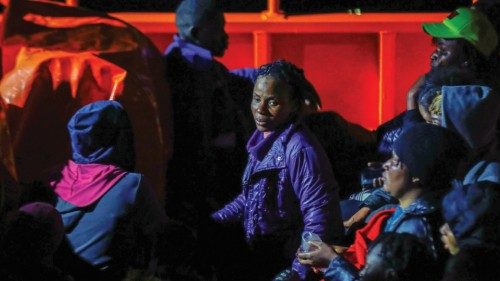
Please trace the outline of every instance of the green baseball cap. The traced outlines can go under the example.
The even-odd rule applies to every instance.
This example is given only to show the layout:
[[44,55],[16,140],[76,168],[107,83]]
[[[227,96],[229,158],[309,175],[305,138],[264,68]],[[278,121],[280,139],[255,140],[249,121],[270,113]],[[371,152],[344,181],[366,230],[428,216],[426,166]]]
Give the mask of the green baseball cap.
[[480,12],[469,8],[458,8],[440,23],[425,23],[422,25],[425,32],[432,36],[437,38],[452,39],[462,38],[466,40],[485,56],[489,57],[498,44],[498,36],[494,27],[487,17]]

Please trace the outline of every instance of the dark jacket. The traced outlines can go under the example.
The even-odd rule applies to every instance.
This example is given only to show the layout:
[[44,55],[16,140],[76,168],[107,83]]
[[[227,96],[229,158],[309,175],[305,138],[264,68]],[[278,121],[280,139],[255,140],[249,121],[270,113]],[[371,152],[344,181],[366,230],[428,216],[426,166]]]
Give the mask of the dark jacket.
[[[308,130],[299,124],[291,124],[286,129],[274,132],[264,139],[262,132],[256,131],[249,141],[247,147],[249,158],[242,180],[242,192],[236,199],[211,216],[218,222],[243,221],[247,241],[251,243],[260,237],[271,236],[284,236],[293,241],[289,253],[291,260],[299,244],[301,232],[309,231],[318,234],[324,242],[331,243],[340,239],[343,232],[339,206],[338,189],[329,163],[325,153],[317,141]],[[295,261],[292,267],[303,277],[308,269]]]
[[332,261],[327,269],[324,274],[325,280],[328,281],[356,281],[360,280],[359,273],[356,268],[342,257],[339,256]]
[[430,195],[426,195],[419,198],[404,209],[398,206],[395,212],[387,222],[383,232],[409,233],[416,236],[424,243],[432,256],[436,258],[442,253],[441,248],[439,232],[439,228],[442,223],[441,215],[439,211],[439,201],[434,198]]
[[[253,87],[253,80],[232,74],[221,63],[214,59],[209,51],[175,36],[172,44],[168,46],[164,59],[172,97],[174,128],[174,153],[168,169],[167,206],[168,214],[193,226],[197,225],[200,217],[205,217],[210,212],[207,208],[214,210],[238,194],[241,176],[246,160],[245,142],[255,127],[249,108]],[[218,203],[218,207],[208,207],[207,202]]]
[[473,85],[468,86],[442,87],[443,97],[443,126],[458,132],[466,141],[472,151],[470,159],[469,168],[466,172],[464,177],[454,181],[452,190],[443,198],[443,215],[454,234],[460,247],[468,244],[485,243],[500,243],[500,209],[498,205],[500,198],[500,157],[498,156],[496,135],[497,121],[500,114],[500,97],[489,87]]
[[377,151],[382,157],[382,159],[389,158],[392,154],[394,144],[401,134],[403,130],[411,126],[416,123],[425,122],[417,109],[402,112],[394,118],[379,126],[376,131],[378,140],[378,146]]
[[[387,232],[408,233],[416,236],[426,245],[430,253],[436,258],[443,258],[439,237],[439,227],[441,224],[440,213],[438,207],[438,202],[430,195],[419,198],[406,208],[402,208],[398,206],[395,212],[387,221],[383,231]],[[325,280],[346,281],[355,281],[359,280],[359,273],[355,267],[340,256],[332,260],[325,272]]]

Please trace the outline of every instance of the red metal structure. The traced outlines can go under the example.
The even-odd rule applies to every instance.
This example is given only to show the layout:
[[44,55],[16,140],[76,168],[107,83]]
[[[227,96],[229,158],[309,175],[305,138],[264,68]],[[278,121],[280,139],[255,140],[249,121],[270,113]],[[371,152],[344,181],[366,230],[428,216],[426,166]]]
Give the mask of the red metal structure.
[[[225,56],[221,60],[228,68],[255,67],[279,58],[287,59],[304,68],[306,75],[316,87],[322,98],[325,110],[335,110],[349,120],[360,124],[368,128],[373,128],[405,109],[405,93],[417,77],[428,70],[430,54],[433,48],[430,37],[423,33],[421,26],[422,22],[439,22],[448,14],[444,13],[367,13],[355,14],[339,13],[292,16],[286,17],[280,12],[278,0],[268,0],[268,9],[260,13],[226,13],[226,27],[230,40],[230,45]],[[131,24],[143,32],[162,50],[170,43],[176,31],[174,13],[127,12],[111,14]],[[12,68],[16,50],[12,47],[2,50],[3,71]],[[66,0],[67,4],[78,6],[78,0]]]

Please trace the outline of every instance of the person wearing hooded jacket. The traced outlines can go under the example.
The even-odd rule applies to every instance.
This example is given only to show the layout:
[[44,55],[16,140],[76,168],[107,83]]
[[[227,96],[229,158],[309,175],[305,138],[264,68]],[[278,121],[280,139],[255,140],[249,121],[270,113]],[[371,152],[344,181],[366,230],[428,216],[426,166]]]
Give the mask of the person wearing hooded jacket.
[[[442,262],[445,254],[439,242],[438,228],[442,222],[441,215],[439,211],[439,198],[449,186],[449,182],[454,177],[459,161],[465,156],[465,147],[460,138],[453,132],[440,127],[424,123],[415,125],[405,130],[395,143],[393,157],[384,164],[384,188],[388,190],[392,196],[398,199],[399,204],[394,212],[386,221],[381,230],[384,233],[388,232],[407,233],[414,235],[425,244],[428,252],[438,263]],[[299,262],[316,267],[325,268],[325,280],[359,280],[358,271],[353,268],[353,257],[348,257],[345,253],[341,256],[329,246],[323,243],[310,242],[317,248],[312,251],[298,254]],[[357,250],[354,254],[358,260],[354,262],[363,267],[356,256],[367,254]]]
[[[447,224],[442,229],[443,234],[449,230],[458,244],[458,248],[468,245],[491,243],[499,245],[500,241],[500,208],[496,205],[500,198],[500,161],[498,153],[496,131],[498,119],[500,115],[500,96],[489,87],[477,85],[469,86],[442,87],[442,107],[441,125],[457,132],[464,138],[470,150],[469,156],[460,177],[453,181],[453,188],[445,197],[443,201],[443,214]],[[448,238],[442,237],[446,247],[454,254]]]
[[72,157],[61,170],[51,178],[50,184],[57,195],[56,209],[61,213],[65,231],[65,236],[74,254],[84,261],[100,271],[105,272],[108,279],[113,280],[122,278],[125,270],[130,267],[146,269],[153,257],[153,247],[158,233],[166,218],[150,187],[142,174],[133,172],[135,159],[131,124],[123,107],[117,101],[99,101],[84,106],[73,115],[68,124],[72,150]]

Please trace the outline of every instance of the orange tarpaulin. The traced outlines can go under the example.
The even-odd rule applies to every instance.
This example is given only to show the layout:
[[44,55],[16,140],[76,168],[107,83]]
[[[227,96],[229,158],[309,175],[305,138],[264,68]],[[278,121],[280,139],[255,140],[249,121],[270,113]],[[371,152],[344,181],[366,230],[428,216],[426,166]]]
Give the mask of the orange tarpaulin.
[[101,13],[50,2],[18,0],[7,8],[3,29],[3,44],[23,44],[14,69],[5,75],[0,84],[0,94],[8,105],[7,116],[11,133],[17,171],[20,180],[25,181],[43,178],[46,171],[70,158],[70,147],[66,124],[73,113],[82,106],[97,100],[114,99],[122,103],[129,114],[134,129],[136,154],[136,169],[146,175],[154,185],[159,196],[164,194],[166,162],[171,152],[171,123],[170,96],[164,78],[161,54],[146,36],[126,23]]

